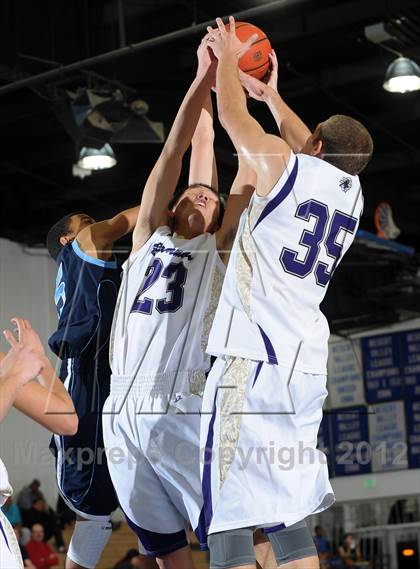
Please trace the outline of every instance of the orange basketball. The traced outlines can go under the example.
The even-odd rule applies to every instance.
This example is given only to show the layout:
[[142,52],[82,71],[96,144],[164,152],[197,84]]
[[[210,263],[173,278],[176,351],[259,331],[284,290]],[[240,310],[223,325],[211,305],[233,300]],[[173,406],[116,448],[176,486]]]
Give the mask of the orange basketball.
[[[238,21],[235,24],[236,33],[238,38],[243,42],[245,41],[254,34],[258,34],[258,38],[250,48],[239,60],[239,66],[241,70],[258,79],[262,79],[268,72],[270,65],[269,55],[272,49],[270,42],[265,33],[259,28],[252,24]],[[229,29],[229,23],[226,27]]]

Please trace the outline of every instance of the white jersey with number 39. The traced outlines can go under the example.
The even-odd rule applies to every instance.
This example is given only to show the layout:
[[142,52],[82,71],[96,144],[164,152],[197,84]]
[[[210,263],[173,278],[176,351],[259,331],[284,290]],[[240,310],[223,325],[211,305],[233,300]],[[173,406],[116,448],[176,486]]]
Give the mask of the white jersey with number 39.
[[[320,308],[333,272],[354,240],[363,207],[363,199],[359,178],[348,174],[323,160],[307,155],[292,153],[286,170],[271,192],[265,198],[254,195],[247,212],[243,214],[229,263],[218,308],[209,340],[208,352],[218,356],[235,356],[274,363],[312,374],[325,374],[328,351],[329,326]],[[246,264],[251,268],[248,298],[242,289],[246,288]]]

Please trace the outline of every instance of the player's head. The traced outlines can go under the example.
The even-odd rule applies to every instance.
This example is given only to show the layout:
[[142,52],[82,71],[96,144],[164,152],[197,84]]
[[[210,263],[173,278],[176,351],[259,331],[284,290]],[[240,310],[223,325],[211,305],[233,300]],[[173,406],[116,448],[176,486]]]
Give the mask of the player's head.
[[206,232],[213,233],[217,230],[219,226],[222,207],[219,194],[210,186],[206,184],[196,183],[187,187],[176,200],[172,207],[172,211],[174,215],[174,228],[177,233],[183,234],[187,231],[190,236],[195,236]]
[[54,260],[56,259],[61,250],[67,243],[72,242],[80,231],[89,225],[95,223],[95,220],[86,213],[76,212],[68,214],[55,223],[50,229],[48,233],[46,242],[49,253]]
[[367,129],[358,121],[346,115],[334,115],[327,120],[319,124],[312,135],[307,140],[302,150],[302,153],[316,156],[333,165],[351,175],[357,175],[365,168],[371,158],[373,150],[373,141]]

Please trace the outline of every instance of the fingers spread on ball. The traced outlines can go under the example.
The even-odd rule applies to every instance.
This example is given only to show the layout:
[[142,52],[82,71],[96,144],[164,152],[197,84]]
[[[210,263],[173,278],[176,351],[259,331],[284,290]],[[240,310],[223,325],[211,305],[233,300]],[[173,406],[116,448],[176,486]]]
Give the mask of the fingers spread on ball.
[[226,34],[226,29],[224,23],[223,25],[223,20],[219,17],[217,18],[216,19],[216,23],[219,30],[222,35],[225,34]]

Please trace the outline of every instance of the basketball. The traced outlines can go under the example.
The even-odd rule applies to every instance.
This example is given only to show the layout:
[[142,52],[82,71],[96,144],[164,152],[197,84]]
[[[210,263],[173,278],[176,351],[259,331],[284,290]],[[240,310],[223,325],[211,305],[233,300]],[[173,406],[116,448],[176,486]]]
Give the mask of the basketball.
[[[270,42],[266,35],[261,29],[254,25],[246,22],[241,22],[239,21],[235,23],[235,28],[237,36],[243,43],[245,41],[254,34],[258,34],[258,38],[250,48],[239,60],[239,66],[241,70],[258,79],[262,79],[268,72],[270,65],[269,55],[272,49]],[[229,30],[229,24],[225,27]]]

